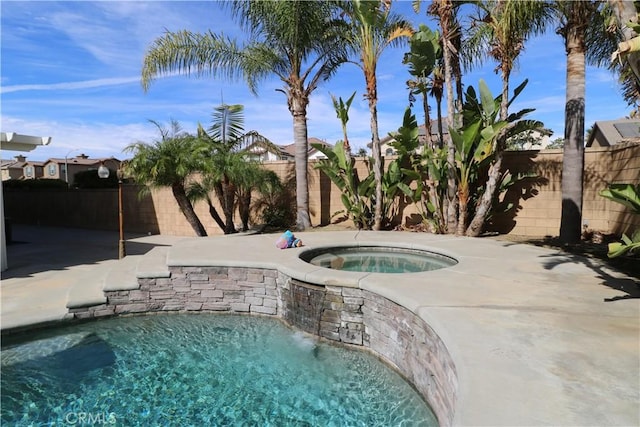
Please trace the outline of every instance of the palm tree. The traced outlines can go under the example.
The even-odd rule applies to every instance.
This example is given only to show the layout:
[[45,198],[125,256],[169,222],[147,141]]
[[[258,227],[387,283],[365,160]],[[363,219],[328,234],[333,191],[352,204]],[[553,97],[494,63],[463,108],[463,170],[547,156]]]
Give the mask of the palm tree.
[[441,57],[441,50],[439,44],[439,36],[438,32],[433,32],[423,24],[420,24],[419,30],[414,33],[410,40],[410,51],[405,54],[403,62],[409,65],[409,73],[415,78],[406,82],[411,90],[411,94],[417,94],[422,95],[425,120],[425,144],[430,149],[434,148],[431,136],[431,122],[428,101],[428,96],[434,82],[434,77],[430,77],[434,72]]
[[[244,134],[243,121],[243,106],[222,104],[214,109],[211,126],[206,130],[199,126],[198,133],[198,138],[210,147],[209,156],[204,163],[201,182],[195,183],[188,188],[188,195],[192,201],[205,200],[209,207],[210,214],[225,234],[236,233],[234,218],[236,207],[238,207],[244,230],[248,229],[249,209],[251,198],[251,191],[261,178],[259,174],[260,167],[258,163],[249,159],[245,152],[241,150]],[[224,222],[219,215],[209,195],[214,192],[222,208]]]
[[181,211],[193,229],[197,236],[207,236],[206,231],[195,212],[191,203],[186,194],[186,188],[193,173],[202,170],[204,158],[209,154],[209,148],[194,137],[182,131],[179,124],[172,120],[170,128],[166,128],[154,121],[150,121],[159,129],[160,139],[150,144],[139,142],[127,146],[124,151],[133,153],[133,158],[126,164],[126,173],[133,178],[136,182],[145,186],[141,191],[145,192],[154,187],[170,187],[173,195]]
[[296,0],[286,1],[259,1],[243,0],[230,3],[232,15],[249,33],[249,41],[243,46],[221,34],[210,32],[200,34],[187,31],[167,32],[155,41],[145,55],[142,73],[142,83],[146,91],[152,80],[158,76],[178,71],[187,75],[223,77],[231,79],[243,77],[251,91],[256,95],[258,84],[270,76],[275,76],[283,82],[282,92],[286,95],[288,107],[293,119],[293,130],[296,149],[296,174],[297,228],[301,230],[310,227],[308,184],[308,145],[306,115],[310,95],[321,82],[331,77],[339,65],[346,60],[341,34],[344,26],[341,20],[333,19],[334,5],[330,2]]
[[[470,32],[465,41],[465,62],[468,69],[476,62],[481,62],[486,57],[490,57],[498,63],[496,70],[500,72],[502,83],[502,94],[500,108],[500,118],[503,122],[508,120],[509,90],[510,77],[513,68],[529,37],[543,32],[551,16],[551,10],[546,2],[541,2],[537,0],[493,0],[476,3],[478,16],[473,19]],[[495,140],[495,158],[489,169],[489,175],[487,183],[474,217],[465,233],[470,236],[477,236],[481,233],[486,219],[491,209],[502,173],[502,165],[503,153],[507,146],[507,134],[503,133]],[[464,228],[467,224],[459,224]]]
[[381,55],[388,46],[399,46],[404,39],[410,38],[413,32],[410,24],[391,12],[391,0],[354,0],[350,2],[343,2],[342,7],[346,17],[350,20],[352,32],[350,46],[359,57],[358,66],[363,70],[366,86],[366,92],[365,97],[368,101],[370,113],[370,124],[372,135],[372,147],[373,167],[375,182],[374,230],[380,230],[382,226],[383,195],[382,186],[382,176],[383,168],[377,117],[377,81],[376,68]]
[[[618,26],[622,33],[622,38],[627,44],[626,48],[627,52],[624,56],[623,67],[628,69],[625,78],[625,85],[631,85],[635,82],[636,90],[636,102],[637,100],[637,86],[640,85],[640,54],[637,45],[634,50],[631,46],[632,40],[636,39],[636,46],[638,35],[638,12],[634,2],[626,0],[609,0],[608,2],[613,14],[616,18]],[[621,50],[619,45],[618,51]],[[633,27],[635,23],[636,28]]]
[[[440,29],[443,60],[443,69],[444,79],[447,96],[447,127],[459,128],[461,123],[457,114],[462,110],[462,89],[460,60],[459,56],[461,36],[460,27],[457,20],[457,15],[459,3],[452,0],[433,0],[426,13],[433,16],[438,20]],[[450,137],[447,142],[447,162],[448,166],[447,173],[447,231],[453,233],[457,227],[457,200],[455,196],[457,192],[456,183],[455,156],[455,147]],[[414,11],[419,12],[421,0],[413,0]],[[456,96],[454,99],[454,80],[456,84]]]
[[606,32],[605,17],[602,12],[603,2],[590,0],[588,1],[556,1],[554,5],[560,20],[560,27],[557,32],[563,37],[567,54],[565,122],[562,181],[562,210],[559,237],[562,243],[580,243],[582,230],[582,207],[584,160],[585,75],[586,62],[596,65],[602,64],[615,49],[616,36]]

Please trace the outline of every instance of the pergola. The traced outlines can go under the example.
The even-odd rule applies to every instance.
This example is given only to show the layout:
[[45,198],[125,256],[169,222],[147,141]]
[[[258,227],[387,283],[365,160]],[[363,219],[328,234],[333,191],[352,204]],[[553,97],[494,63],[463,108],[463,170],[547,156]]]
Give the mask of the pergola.
[[[48,145],[51,141],[51,137],[41,137],[25,135],[12,132],[0,132],[0,150],[21,151],[31,151],[40,146]],[[1,240],[0,271],[5,271],[8,267],[6,252],[6,241],[5,220],[2,187],[0,184],[0,227],[2,236]]]

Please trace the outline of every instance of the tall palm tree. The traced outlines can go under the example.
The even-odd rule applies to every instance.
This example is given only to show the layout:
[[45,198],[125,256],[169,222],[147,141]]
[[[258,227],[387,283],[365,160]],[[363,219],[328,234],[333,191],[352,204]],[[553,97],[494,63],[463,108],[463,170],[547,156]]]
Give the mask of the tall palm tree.
[[370,113],[370,124],[372,135],[372,147],[373,167],[375,182],[374,230],[382,229],[383,203],[382,178],[383,168],[377,114],[377,77],[376,70],[379,59],[386,48],[390,46],[398,46],[412,35],[413,31],[410,24],[391,11],[391,0],[354,0],[350,2],[343,2],[342,7],[346,16],[350,21],[352,31],[350,46],[359,57],[359,62],[355,63],[362,69],[365,78],[366,90],[365,97],[368,101]]
[[[461,123],[459,113],[462,108],[462,79],[459,54],[461,41],[461,33],[457,18],[459,3],[452,0],[433,0],[427,9],[427,13],[437,19],[440,28],[443,62],[443,72],[447,98],[447,127],[459,128]],[[455,146],[450,137],[447,142],[447,201],[446,205],[447,219],[447,231],[452,234],[457,228],[457,210],[458,206],[456,196],[457,192],[456,183],[455,156]],[[419,12],[421,0],[413,0],[414,11]],[[455,82],[456,95],[454,98],[454,83]]]
[[150,144],[141,142],[137,142],[126,147],[124,151],[133,153],[132,159],[126,163],[126,173],[134,179],[137,183],[145,186],[141,191],[145,192],[154,187],[170,187],[173,195],[181,211],[193,229],[197,236],[207,236],[206,230],[195,212],[191,203],[186,194],[186,188],[192,175],[202,170],[205,157],[209,154],[209,148],[194,137],[182,131],[179,124],[172,120],[170,128],[166,128],[157,122],[151,121],[158,129],[161,138]]
[[[510,76],[519,55],[523,50],[529,37],[543,32],[552,15],[548,3],[536,0],[493,0],[476,3],[478,15],[473,19],[468,36],[465,40],[465,51],[464,62],[468,68],[489,56],[499,64],[495,70],[500,72],[502,83],[502,94],[500,108],[500,119],[507,122],[508,114]],[[495,158],[490,167],[488,180],[475,215],[465,233],[470,236],[478,236],[491,209],[502,173],[503,153],[507,146],[507,133],[502,133],[495,142]]]
[[602,1],[556,1],[554,5],[560,21],[560,26],[557,32],[563,37],[567,56],[566,87],[565,122],[562,181],[562,209],[559,237],[562,243],[577,243],[581,240],[582,226],[582,208],[584,160],[585,82],[586,62],[596,65],[602,64],[615,49],[617,35],[606,33],[605,18]]
[[433,74],[441,57],[441,51],[439,43],[440,33],[432,31],[423,24],[420,24],[419,30],[414,33],[410,40],[410,51],[405,54],[403,62],[409,65],[409,73],[415,78],[407,82],[412,94],[422,95],[425,121],[425,144],[430,149],[434,148],[431,136],[431,129],[430,108],[428,104],[428,96],[435,80]]
[[346,58],[341,30],[345,29],[342,21],[334,18],[334,4],[330,2],[295,0],[287,1],[260,1],[242,0],[229,3],[232,15],[249,34],[249,41],[243,45],[221,34],[210,32],[199,34],[188,31],[168,32],[156,40],[145,55],[142,73],[143,88],[147,89],[152,80],[158,76],[176,71],[188,75],[221,77],[232,79],[243,77],[251,91],[256,95],[258,83],[273,75],[282,81],[288,107],[293,119],[296,167],[297,228],[302,230],[311,226],[309,211],[308,178],[308,167],[307,108],[311,94],[323,80],[330,78]]

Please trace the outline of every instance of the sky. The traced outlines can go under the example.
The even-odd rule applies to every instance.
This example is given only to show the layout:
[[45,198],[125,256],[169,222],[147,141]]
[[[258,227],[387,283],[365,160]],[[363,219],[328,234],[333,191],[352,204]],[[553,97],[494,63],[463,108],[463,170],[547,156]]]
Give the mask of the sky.
[[[276,90],[283,84],[275,78],[262,81],[257,97],[250,93],[243,81],[230,81],[208,77],[197,78],[180,75],[157,78],[145,93],[140,83],[141,69],[145,53],[154,40],[169,31],[221,32],[241,40],[245,36],[218,1],[23,1],[1,0],[0,7],[1,20],[0,99],[1,131],[52,137],[51,143],[27,153],[2,151],[2,159],[9,159],[21,154],[34,161],[87,155],[92,158],[115,157],[121,160],[132,157],[123,148],[137,142],[151,143],[160,137],[152,120],[166,126],[174,119],[188,132],[195,132],[198,124],[210,126],[213,109],[222,103],[244,105],[245,130],[258,132],[279,145],[293,144],[293,126],[284,95]],[[566,59],[562,38],[551,31],[528,41],[510,81],[512,89],[527,78],[529,84],[513,104],[511,111],[527,108],[536,108],[527,118],[540,120],[554,133],[551,139],[563,137]],[[342,129],[332,105],[331,95],[345,99],[357,92],[349,113],[348,136],[355,151],[371,141],[369,108],[364,97],[365,86],[363,72],[355,64],[344,64],[331,80],[320,85],[311,97],[307,113],[308,136],[334,143],[342,138]],[[411,77],[401,59],[409,47],[385,49],[378,66],[378,118],[381,137],[398,129],[408,104],[406,81]],[[616,76],[606,69],[587,67],[586,102],[586,129],[597,120],[611,120],[625,117],[631,110],[622,97]],[[463,83],[477,88],[479,79],[484,79],[495,96],[501,91],[501,83],[494,71],[495,63],[488,61],[464,74]],[[417,25],[423,22],[435,30],[436,26],[422,14],[413,13],[410,1],[395,1],[393,9]],[[419,101],[414,109],[419,123],[424,120]],[[429,100],[434,112],[436,102]]]

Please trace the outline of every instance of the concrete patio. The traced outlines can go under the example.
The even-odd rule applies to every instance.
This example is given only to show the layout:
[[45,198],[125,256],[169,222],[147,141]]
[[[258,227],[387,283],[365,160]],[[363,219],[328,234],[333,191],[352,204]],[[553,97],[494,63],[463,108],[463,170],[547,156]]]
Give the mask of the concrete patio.
[[68,320],[67,302],[79,293],[100,291],[111,280],[122,280],[143,266],[151,269],[159,259],[167,265],[208,265],[277,268],[292,276],[317,283],[330,282],[345,277],[304,264],[297,256],[305,248],[348,242],[401,244],[407,243],[428,247],[459,259],[455,267],[430,272],[394,275],[358,274],[349,276],[354,285],[385,297],[409,309],[426,321],[444,342],[455,364],[458,377],[458,396],[453,425],[638,426],[640,422],[640,306],[638,280],[609,269],[596,260],[583,258],[544,248],[487,239],[474,239],[405,232],[367,232],[343,231],[298,233],[306,247],[280,251],[274,247],[275,235],[186,238],[167,236],[127,236],[128,257],[118,262],[116,233],[17,226],[13,238],[21,243],[8,246],[9,269],[2,274],[2,332],[38,324]]

